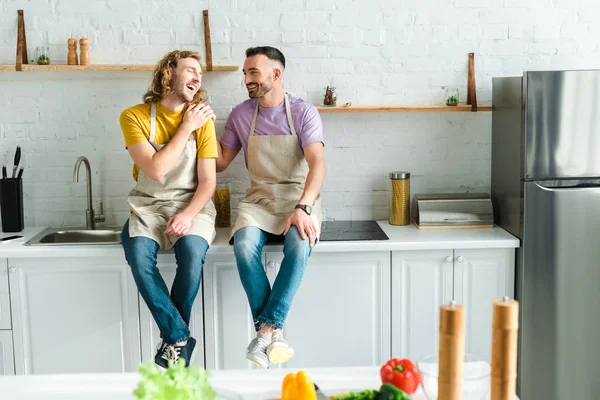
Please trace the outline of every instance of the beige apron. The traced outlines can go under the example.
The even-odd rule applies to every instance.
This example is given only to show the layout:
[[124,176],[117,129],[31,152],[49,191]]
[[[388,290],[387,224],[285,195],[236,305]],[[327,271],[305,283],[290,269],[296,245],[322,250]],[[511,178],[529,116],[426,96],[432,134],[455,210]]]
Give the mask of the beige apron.
[[[245,197],[239,205],[237,219],[231,234],[231,239],[236,231],[244,227],[253,226],[273,234],[279,235],[284,232],[286,221],[298,203],[303,193],[309,167],[299,142],[293,122],[287,93],[284,99],[286,114],[292,135],[266,135],[254,136],[254,130],[259,106],[258,101],[253,115],[248,142],[248,170],[251,183]],[[322,218],[321,209],[321,199],[319,194],[312,208],[311,218],[316,224],[318,235],[320,234]]]
[[[131,211],[129,222],[129,229],[130,237],[142,236],[151,238],[157,242],[161,249],[171,249],[180,236],[164,234],[167,223],[171,217],[182,211],[191,201],[198,185],[197,172],[197,146],[194,134],[191,134],[184,150],[173,168],[163,178],[160,182],[151,179],[140,170],[136,186],[132,190],[127,198]],[[193,220],[188,235],[197,235],[205,239],[210,246],[215,237],[216,233],[214,226],[216,211],[213,203],[210,199],[207,204]],[[149,143],[159,152],[165,145],[155,143],[156,121],[156,103],[151,103],[150,134]]]

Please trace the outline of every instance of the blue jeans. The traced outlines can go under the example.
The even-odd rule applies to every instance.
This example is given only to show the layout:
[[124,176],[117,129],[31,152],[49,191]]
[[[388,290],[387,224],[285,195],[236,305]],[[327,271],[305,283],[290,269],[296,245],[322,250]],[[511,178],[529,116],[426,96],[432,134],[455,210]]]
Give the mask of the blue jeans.
[[170,293],[157,267],[157,254],[159,250],[159,246],[157,242],[147,237],[129,237],[129,220],[124,225],[121,237],[126,259],[130,267],[138,289],[150,311],[160,331],[161,337],[165,343],[172,344],[185,341],[190,338],[189,324],[191,315],[191,309],[199,289],[205,257],[209,246],[204,238],[194,235],[186,235],[177,240],[174,246],[177,265],[176,275]]
[[239,275],[248,299],[257,332],[262,324],[273,326],[282,329],[293,300],[303,277],[312,249],[309,245],[309,239],[302,240],[296,226],[292,226],[284,238],[284,257],[272,288],[268,280],[262,261],[262,250],[264,245],[269,238],[277,238],[277,236],[266,232],[256,227],[246,227],[239,230],[234,234],[234,251],[236,258]]

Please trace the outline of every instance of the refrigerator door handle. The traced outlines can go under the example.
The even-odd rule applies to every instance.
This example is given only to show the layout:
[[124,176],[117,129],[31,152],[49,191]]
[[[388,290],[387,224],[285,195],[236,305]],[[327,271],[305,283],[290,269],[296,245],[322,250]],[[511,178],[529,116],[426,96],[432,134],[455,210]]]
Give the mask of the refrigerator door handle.
[[540,189],[551,192],[559,192],[571,190],[579,190],[584,191],[588,190],[592,191],[600,188],[600,182],[596,182],[592,183],[590,182],[580,183],[572,185],[566,185],[565,181],[561,181],[562,185],[550,184],[544,184],[545,182],[535,182],[531,182]]

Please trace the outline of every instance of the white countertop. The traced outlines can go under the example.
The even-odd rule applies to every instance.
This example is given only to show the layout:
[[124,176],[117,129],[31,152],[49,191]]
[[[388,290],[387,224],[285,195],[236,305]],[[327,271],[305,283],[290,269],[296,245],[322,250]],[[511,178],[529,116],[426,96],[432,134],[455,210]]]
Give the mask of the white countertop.
[[[501,228],[496,226],[492,228],[469,229],[420,230],[412,225],[404,226],[392,226],[386,221],[377,221],[390,240],[372,241],[331,241],[319,242],[314,249],[314,252],[386,251],[405,250],[503,248],[514,248],[519,247],[519,240]],[[123,251],[121,245],[91,245],[53,246],[25,246],[24,243],[46,227],[28,227],[19,233],[0,233],[0,237],[20,235],[25,237],[5,242],[0,242],[0,258],[74,257],[89,256],[123,256]],[[218,228],[216,238],[209,250],[209,254],[233,254],[233,248],[228,243],[230,228]],[[265,251],[282,251],[282,245],[265,245]]]
[[[24,400],[132,400],[136,398],[131,394],[137,385],[141,375],[135,373],[113,374],[78,374],[11,376],[0,376],[0,391],[2,398]],[[281,392],[281,382],[286,374],[298,370],[284,369],[272,369],[270,370],[241,370],[213,371],[210,381],[215,390],[224,389],[238,393],[244,400],[255,400],[278,399]],[[358,391],[365,389],[378,389],[381,385],[379,367],[338,367],[334,368],[310,368],[306,369],[312,379],[327,396],[351,390]],[[428,400],[420,388],[412,397],[413,400]]]

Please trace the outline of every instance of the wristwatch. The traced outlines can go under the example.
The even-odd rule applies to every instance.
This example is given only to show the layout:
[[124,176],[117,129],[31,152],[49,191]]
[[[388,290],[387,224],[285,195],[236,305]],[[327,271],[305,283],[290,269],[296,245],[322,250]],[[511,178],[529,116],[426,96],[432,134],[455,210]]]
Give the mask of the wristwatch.
[[298,204],[294,207],[297,209],[302,209],[307,215],[311,215],[312,211],[312,209],[309,205],[299,204]]

